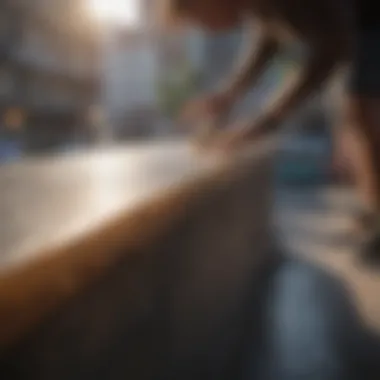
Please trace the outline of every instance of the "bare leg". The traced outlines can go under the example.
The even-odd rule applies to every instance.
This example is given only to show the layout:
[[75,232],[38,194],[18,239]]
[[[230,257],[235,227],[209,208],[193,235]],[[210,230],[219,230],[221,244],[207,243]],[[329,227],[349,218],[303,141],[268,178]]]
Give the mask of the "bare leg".
[[347,124],[339,120],[338,125],[338,130],[333,133],[333,156],[332,158],[333,172],[336,177],[339,181],[347,182],[351,184],[353,180],[353,169],[354,163],[353,157],[354,155],[353,150],[355,147],[355,141],[352,141],[355,139],[352,132],[352,128],[349,128]]
[[352,159],[351,161],[355,184],[360,198],[364,206],[369,212],[373,212],[380,215],[380,107],[380,99],[376,99],[360,97],[349,96],[345,105],[345,123],[351,135],[348,142]]

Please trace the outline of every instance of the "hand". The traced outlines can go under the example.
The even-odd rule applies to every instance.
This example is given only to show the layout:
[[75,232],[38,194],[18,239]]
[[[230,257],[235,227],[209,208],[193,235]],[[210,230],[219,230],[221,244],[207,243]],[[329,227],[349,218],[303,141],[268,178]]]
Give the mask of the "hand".
[[228,114],[232,107],[234,100],[232,96],[228,93],[218,93],[214,94],[210,94],[191,101],[187,104],[185,106],[181,114],[181,120],[188,122],[197,122],[205,120],[214,120],[220,118],[225,115]]
[[233,129],[222,132],[220,136],[214,141],[210,145],[211,150],[220,150],[226,152],[230,152],[236,151],[241,148],[242,148],[252,142],[252,140],[250,137],[250,130],[244,129],[236,130]]
[[246,122],[240,122],[231,127],[220,135],[211,145],[211,149],[215,149],[230,152],[235,151],[262,138],[276,126],[275,122],[276,121],[264,118],[255,122],[250,121]]

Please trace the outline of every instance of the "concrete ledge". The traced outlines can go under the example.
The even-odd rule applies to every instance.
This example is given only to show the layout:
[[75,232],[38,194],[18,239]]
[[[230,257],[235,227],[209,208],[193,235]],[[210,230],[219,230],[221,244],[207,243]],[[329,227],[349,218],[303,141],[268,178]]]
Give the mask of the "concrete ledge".
[[[99,205],[84,218],[78,205],[77,215],[80,223],[65,230],[65,218],[49,219],[54,210],[45,214],[46,231],[54,222],[59,238],[42,240],[44,233],[38,232],[37,244],[24,245],[22,249],[2,253],[4,257],[0,280],[0,345],[8,377],[18,373],[21,378],[72,379],[84,373],[83,378],[119,378],[112,371],[135,378],[150,378],[160,375],[164,378],[174,371],[187,369],[188,378],[224,371],[236,353],[244,335],[244,310],[247,297],[252,295],[252,286],[255,281],[260,285],[260,274],[276,258],[270,254],[271,163],[275,145],[265,146],[259,151],[248,151],[228,161],[199,159],[182,145],[156,147],[156,157],[150,148],[143,148],[140,159],[136,152],[129,157],[129,164],[149,156],[149,164],[141,165],[141,174],[161,176],[168,171],[173,171],[162,183],[158,178],[146,193],[128,197],[133,185],[127,180],[119,187],[120,197],[110,205]],[[100,182],[89,181],[73,190],[67,177],[78,178],[91,171],[91,166],[98,156],[87,158],[79,157],[47,164],[42,162],[19,167],[10,167],[0,174],[2,180],[17,177],[17,172],[39,172],[44,186],[43,173],[56,173],[44,184],[56,181],[60,195],[62,188],[68,191],[67,197],[77,194],[75,204],[85,203],[97,186],[105,186]],[[112,152],[102,157],[124,168],[115,174],[121,178],[128,165],[123,153]],[[42,190],[31,195],[30,202],[39,203],[44,194]],[[25,205],[25,200],[17,197],[14,205]],[[217,355],[222,362],[209,359],[209,355]],[[8,242],[7,247],[20,247],[19,242],[12,244]],[[31,223],[34,217],[24,210]],[[190,369],[193,358],[197,364]],[[73,204],[61,198],[62,203]]]

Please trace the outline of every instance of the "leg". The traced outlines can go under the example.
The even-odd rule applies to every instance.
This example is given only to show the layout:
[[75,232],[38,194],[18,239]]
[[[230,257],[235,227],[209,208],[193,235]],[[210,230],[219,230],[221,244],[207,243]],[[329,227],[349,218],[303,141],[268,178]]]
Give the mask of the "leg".
[[380,104],[380,96],[375,98],[365,97],[360,98],[351,96],[350,109],[352,124],[356,138],[356,145],[355,163],[354,171],[358,192],[361,197],[364,208],[362,223],[365,232],[361,254],[363,258],[372,262],[378,262],[380,258],[380,112],[379,108]]
[[364,207],[370,211],[380,215],[380,107],[380,99],[359,97],[351,94],[347,99],[345,114],[346,114],[346,125],[350,134],[349,147],[352,157],[351,161],[355,184]]
[[350,147],[352,138],[352,134],[347,126],[344,103],[346,99],[344,95],[345,91],[344,85],[347,77],[347,68],[342,68],[341,72],[338,72],[331,82],[327,95],[326,108],[331,117],[330,121],[333,126],[331,131],[332,145],[332,173],[337,181],[352,182],[352,167],[351,163],[352,159],[352,153],[350,153]]
[[380,258],[380,112],[379,108],[380,104],[380,53],[379,45],[380,39],[380,32],[366,32],[358,36],[355,56],[351,70],[351,77],[350,84],[344,107],[344,126],[352,137],[349,144],[354,182],[363,207],[363,217],[361,221],[366,233],[363,252],[368,258],[375,259]]
[[346,123],[339,121],[336,130],[333,134],[333,150],[332,165],[333,173],[335,177],[338,181],[346,184],[349,183],[351,184],[353,179],[352,144],[354,138],[351,131],[347,127]]

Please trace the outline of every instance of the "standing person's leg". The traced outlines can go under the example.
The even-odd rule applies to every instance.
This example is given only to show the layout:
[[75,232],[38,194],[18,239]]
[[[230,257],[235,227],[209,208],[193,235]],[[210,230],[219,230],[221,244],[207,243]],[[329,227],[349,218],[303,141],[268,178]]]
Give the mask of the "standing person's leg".
[[344,111],[345,91],[345,85],[347,77],[347,68],[345,67],[333,77],[327,89],[325,104],[325,109],[329,117],[330,124],[334,127],[331,129],[332,151],[332,158],[331,162],[332,166],[332,173],[334,180],[342,181],[345,183],[349,180],[351,183],[352,179],[352,155],[349,150],[351,138],[351,134],[345,122],[346,116]]
[[372,257],[376,256],[380,258],[380,30],[379,32],[363,33],[358,38],[355,57],[352,67],[352,75],[349,89],[344,107],[344,124],[351,136],[349,143],[354,181],[363,206],[364,224],[367,234],[367,242],[365,252]]
[[348,155],[351,138],[350,132],[349,134],[346,127],[344,130],[340,130],[335,132],[333,136],[333,141],[332,172],[334,180],[340,182],[346,183],[352,179],[351,167],[352,167],[351,159],[351,155]]
[[347,127],[351,136],[349,143],[350,152],[353,156],[352,163],[356,186],[364,208],[369,212],[375,214],[380,214],[380,116],[380,99],[365,98],[358,95],[352,94],[348,96],[346,107],[346,113],[348,121]]

